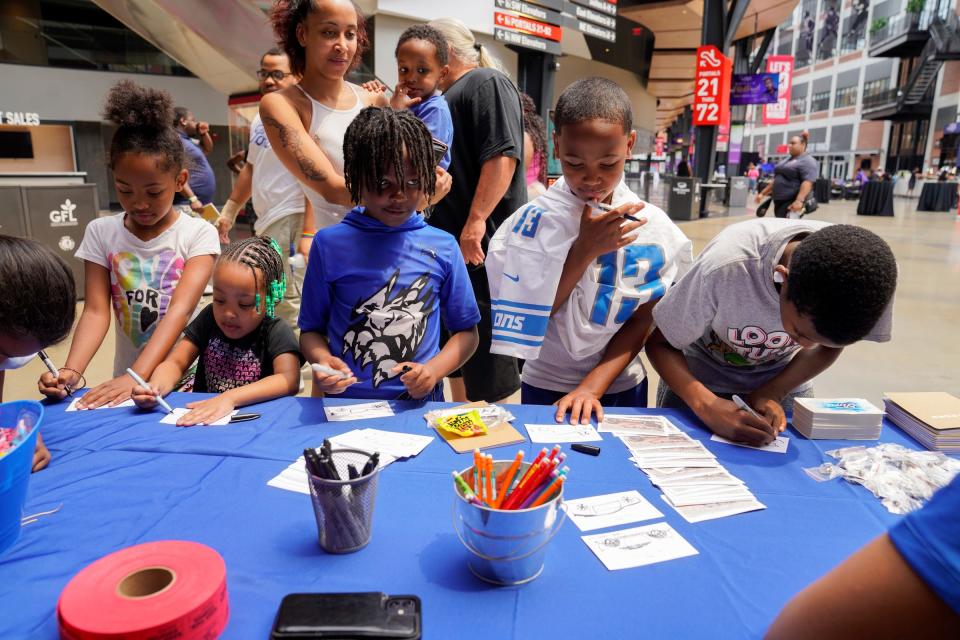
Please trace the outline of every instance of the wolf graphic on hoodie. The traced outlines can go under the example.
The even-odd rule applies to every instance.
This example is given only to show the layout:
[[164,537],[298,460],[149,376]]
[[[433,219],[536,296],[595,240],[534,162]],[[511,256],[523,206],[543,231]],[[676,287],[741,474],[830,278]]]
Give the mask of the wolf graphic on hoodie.
[[331,353],[342,358],[359,381],[343,392],[342,397],[384,399],[396,398],[404,393],[405,387],[393,369],[400,362],[427,362],[439,352],[440,322],[451,333],[470,329],[479,322],[480,316],[458,243],[450,234],[427,225],[422,216],[414,213],[401,225],[392,228],[365,214],[363,207],[356,207],[339,223],[318,231],[312,245],[304,284],[299,322],[301,330],[321,333],[327,338]]

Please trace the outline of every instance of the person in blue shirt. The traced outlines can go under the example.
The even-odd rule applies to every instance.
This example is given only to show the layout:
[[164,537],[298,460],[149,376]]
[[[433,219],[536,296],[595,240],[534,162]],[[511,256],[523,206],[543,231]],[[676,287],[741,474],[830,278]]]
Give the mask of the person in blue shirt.
[[[175,196],[174,204],[184,212],[187,207],[197,213],[204,205],[212,203],[216,192],[216,180],[212,169],[206,157],[213,150],[213,141],[210,135],[208,123],[197,120],[192,112],[183,107],[175,107],[174,112],[174,126],[181,139],[187,158],[188,179],[180,193]],[[199,145],[193,141],[193,137],[199,140]]]
[[907,515],[888,532],[869,543],[825,576],[792,599],[786,606],[768,631],[767,638],[779,640],[797,638],[837,639],[862,638],[960,638],[960,475],[948,485],[938,491],[924,507]]
[[[436,185],[432,141],[427,127],[409,112],[370,106],[359,113],[347,129],[344,140],[344,179],[354,202],[358,204],[339,224],[318,231],[311,247],[299,318],[301,351],[308,361],[342,372],[341,376],[314,371],[314,395],[337,394],[354,398],[443,400],[442,379],[460,366],[476,351],[480,314],[457,240],[449,234],[428,225],[415,208],[423,195],[432,196]],[[452,337],[439,348],[441,321]]]
[[[439,84],[448,74],[449,51],[447,41],[439,31],[430,25],[418,24],[406,29],[400,36],[395,52],[398,68],[398,83],[390,102],[391,107],[397,110],[408,109],[426,125],[432,137],[446,145],[447,150],[439,164],[445,171],[451,163],[450,147],[453,139],[453,125],[450,110],[439,89]],[[364,88],[372,92],[383,92],[388,88],[377,80],[363,84]]]

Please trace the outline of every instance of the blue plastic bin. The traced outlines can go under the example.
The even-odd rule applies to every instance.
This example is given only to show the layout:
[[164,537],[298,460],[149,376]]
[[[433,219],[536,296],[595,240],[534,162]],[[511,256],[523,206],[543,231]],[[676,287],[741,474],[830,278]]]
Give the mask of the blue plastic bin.
[[8,428],[15,427],[20,419],[24,418],[32,428],[28,436],[0,459],[0,555],[15,543],[20,533],[22,513],[28,487],[36,441],[44,411],[43,405],[35,401],[16,401],[0,404],[0,427]]

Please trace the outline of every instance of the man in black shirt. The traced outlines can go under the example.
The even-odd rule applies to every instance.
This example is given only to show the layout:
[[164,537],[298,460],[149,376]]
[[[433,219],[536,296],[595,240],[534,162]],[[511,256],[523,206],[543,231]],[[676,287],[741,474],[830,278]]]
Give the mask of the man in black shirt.
[[462,368],[465,397],[456,380],[451,380],[455,401],[498,401],[515,392],[520,386],[518,362],[512,357],[490,354],[491,331],[490,294],[483,262],[487,244],[499,225],[526,201],[526,188],[522,164],[523,150],[522,112],[518,90],[483,46],[477,43],[466,26],[454,19],[442,19],[429,23],[443,33],[450,47],[449,72],[441,86],[451,112],[454,130],[449,171],[453,181],[450,193],[435,206],[429,223],[458,237],[481,314],[479,326],[480,343],[475,354]]

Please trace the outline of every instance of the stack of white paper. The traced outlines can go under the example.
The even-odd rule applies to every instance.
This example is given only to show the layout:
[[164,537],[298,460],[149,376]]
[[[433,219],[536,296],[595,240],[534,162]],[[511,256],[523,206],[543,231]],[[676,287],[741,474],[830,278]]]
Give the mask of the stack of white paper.
[[[374,429],[358,429],[330,438],[332,449],[355,449],[370,453],[379,452],[379,462],[378,466],[381,470],[396,460],[417,455],[435,439],[431,436],[426,436],[385,431]],[[309,494],[309,489],[304,458],[301,456],[279,474],[267,482],[268,486]]]
[[[663,493],[663,499],[688,521],[692,523],[766,508],[755,497],[741,480],[729,473],[709,450],[662,417],[664,424],[646,426],[648,433],[643,433],[643,427],[636,425],[629,431],[614,431],[631,452],[631,459]],[[620,425],[621,416],[606,416],[600,430],[615,430],[611,425]]]
[[794,403],[792,423],[795,429],[809,439],[875,440],[879,438],[882,427],[883,411],[864,399],[854,398],[825,399],[821,398],[797,398]]

